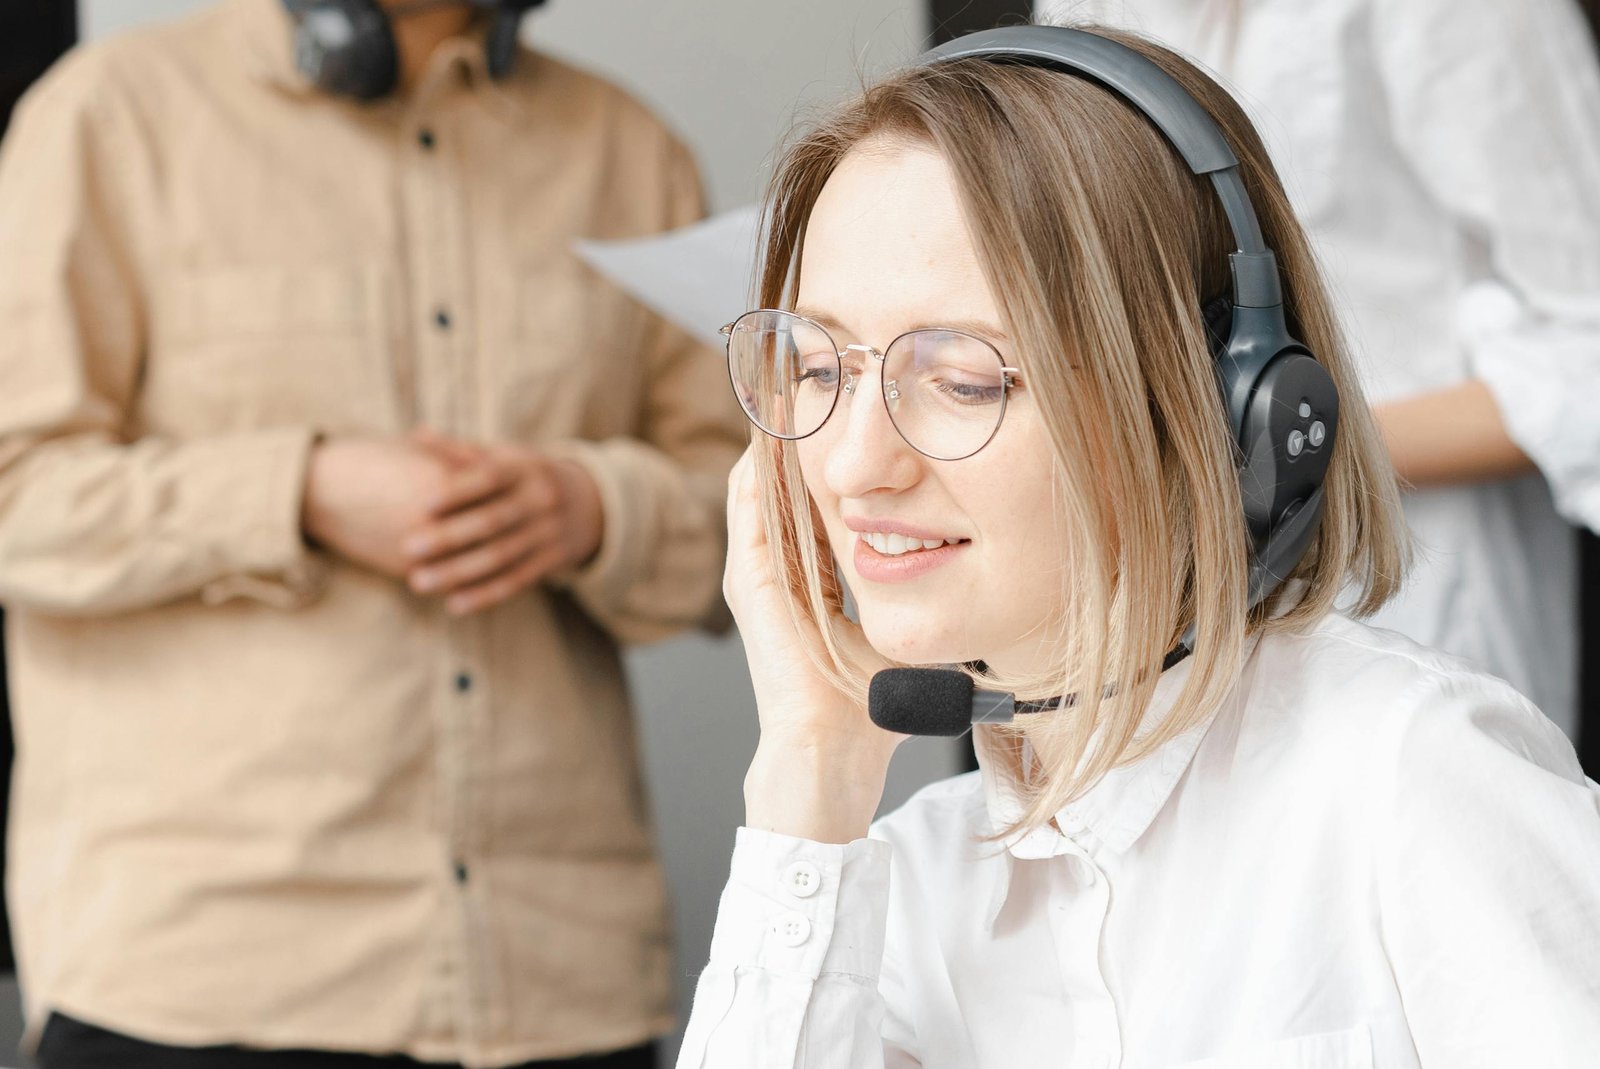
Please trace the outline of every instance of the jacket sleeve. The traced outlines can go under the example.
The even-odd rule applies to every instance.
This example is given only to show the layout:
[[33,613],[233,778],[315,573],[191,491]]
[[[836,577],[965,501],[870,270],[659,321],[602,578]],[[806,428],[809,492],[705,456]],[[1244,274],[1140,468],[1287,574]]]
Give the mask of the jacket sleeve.
[[154,208],[139,191],[151,172],[147,149],[122,95],[95,72],[95,55],[79,52],[60,64],[19,107],[0,156],[0,573],[0,602],[61,614],[113,614],[196,594],[212,601],[247,595],[289,608],[315,595],[319,573],[300,533],[301,494],[312,433],[306,428],[280,428],[183,443],[135,435],[136,400],[146,351],[145,277],[132,231]]
[[677,1069],[914,1069],[920,1062],[887,1039],[889,1011],[879,988],[888,900],[890,845],[870,838],[844,845],[822,844],[741,827],[718,914],[708,967],[701,974]]
[[[599,487],[604,518],[602,545],[593,560],[557,580],[568,587],[587,611],[622,641],[649,642],[695,626],[723,627],[729,620],[720,595],[725,555],[725,504],[728,472],[748,441],[748,430],[728,387],[724,358],[664,319],[652,316],[648,340],[640,359],[645,360],[646,392],[639,434],[596,442],[572,440],[555,443],[552,450],[583,465]],[[687,225],[703,215],[698,177],[688,153],[668,138],[663,172],[669,198],[664,230]]]
[[1600,529],[1600,197],[1600,76],[1589,31],[1571,0],[1418,0],[1370,4],[1380,87],[1387,101],[1392,139],[1418,181],[1459,220],[1459,240],[1478,251],[1483,277],[1469,281],[1459,308],[1459,323],[1473,373],[1489,386],[1512,439],[1536,462],[1552,489],[1558,507],[1569,520]]
[[1466,675],[1431,681],[1412,712],[1395,717],[1392,743],[1377,746],[1393,758],[1383,762],[1371,822],[1383,939],[1422,1065],[1488,1069],[1512,1064],[1567,1069],[1593,1065],[1600,1042],[1600,787],[1585,777],[1563,734],[1508,685]]

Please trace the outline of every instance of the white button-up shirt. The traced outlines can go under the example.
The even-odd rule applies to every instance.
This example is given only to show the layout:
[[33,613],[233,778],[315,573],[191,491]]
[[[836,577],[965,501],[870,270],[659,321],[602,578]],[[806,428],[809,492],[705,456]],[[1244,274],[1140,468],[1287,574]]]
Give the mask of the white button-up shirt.
[[1510,434],[1544,476],[1409,493],[1405,508],[1421,554],[1403,593],[1375,622],[1466,658],[1509,680],[1570,732],[1576,719],[1577,569],[1573,536],[1557,514],[1600,530],[1600,77],[1589,32],[1572,0],[1040,0],[1040,17],[1090,19],[1140,30],[1217,71],[1251,115],[1318,252],[1373,401],[1396,400],[1480,378],[1490,389]]
[[[987,843],[1018,811],[1016,798],[979,749],[983,770],[928,787],[859,842],[833,846],[741,829],[678,1069],[974,1069],[1416,1069],[1591,1069],[1600,1063],[1600,786],[1585,778],[1563,733],[1506,684],[1398,636],[1331,615],[1310,634],[1267,636],[1249,652],[1236,691],[1212,719],[1132,766],[1118,770],[1058,815],[1057,826]],[[1147,724],[1164,714],[1187,672],[1182,664],[1160,682]]]

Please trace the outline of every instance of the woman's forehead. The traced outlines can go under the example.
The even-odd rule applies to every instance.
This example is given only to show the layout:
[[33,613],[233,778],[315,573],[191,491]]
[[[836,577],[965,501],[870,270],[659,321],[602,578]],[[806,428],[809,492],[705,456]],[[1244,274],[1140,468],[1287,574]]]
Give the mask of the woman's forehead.
[[915,321],[967,320],[1002,324],[971,237],[951,170],[941,154],[924,144],[881,140],[865,142],[847,154],[828,180],[808,220],[801,264],[799,303],[857,331],[874,333]]

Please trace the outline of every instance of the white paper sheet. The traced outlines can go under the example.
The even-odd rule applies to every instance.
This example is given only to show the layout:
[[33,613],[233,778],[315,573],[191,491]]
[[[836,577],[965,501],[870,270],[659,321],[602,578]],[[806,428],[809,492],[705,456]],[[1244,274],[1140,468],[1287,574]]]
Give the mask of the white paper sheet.
[[707,343],[720,347],[723,342],[717,330],[748,309],[756,260],[758,209],[751,206],[723,213],[684,228],[648,238],[619,241],[578,241],[573,247],[584,260],[644,304]]

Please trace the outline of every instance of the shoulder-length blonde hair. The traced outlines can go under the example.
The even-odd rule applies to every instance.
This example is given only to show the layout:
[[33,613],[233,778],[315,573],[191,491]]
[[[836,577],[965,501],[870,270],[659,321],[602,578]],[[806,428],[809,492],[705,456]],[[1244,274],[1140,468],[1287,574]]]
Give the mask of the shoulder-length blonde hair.
[[[808,218],[826,181],[848,152],[869,139],[899,139],[936,148],[951,167],[977,251],[1052,446],[1052,485],[1039,499],[1054,502],[1073,540],[1062,571],[1059,667],[1037,678],[986,680],[1026,696],[1075,694],[1071,710],[1023,720],[1031,726],[984,729],[1029,802],[1021,826],[1040,826],[1112,768],[1137,760],[1207,717],[1238,677],[1246,634],[1300,628],[1329,611],[1340,591],[1352,590],[1355,612],[1371,613],[1395,592],[1405,561],[1396,479],[1344,348],[1311,252],[1255,130],[1226,92],[1178,55],[1132,34],[1096,29],[1153,59],[1212,114],[1238,157],[1268,245],[1278,253],[1290,328],[1330,371],[1343,399],[1319,533],[1295,573],[1298,602],[1248,607],[1246,581],[1249,550],[1235,464],[1200,310],[1205,301],[1230,294],[1231,232],[1209,181],[1193,176],[1157,130],[1124,100],[1094,83],[1058,72],[972,59],[907,69],[868,89],[790,145],[778,163],[765,206],[767,233],[758,297],[765,307],[793,307]],[[835,684],[864,704],[866,678],[843,655],[835,634],[841,592],[833,559],[802,479],[794,444],[756,435],[767,536],[793,569],[789,601],[798,622],[821,630]],[[1138,732],[1164,658],[1193,621],[1198,631],[1193,663],[1172,709],[1152,731]]]

